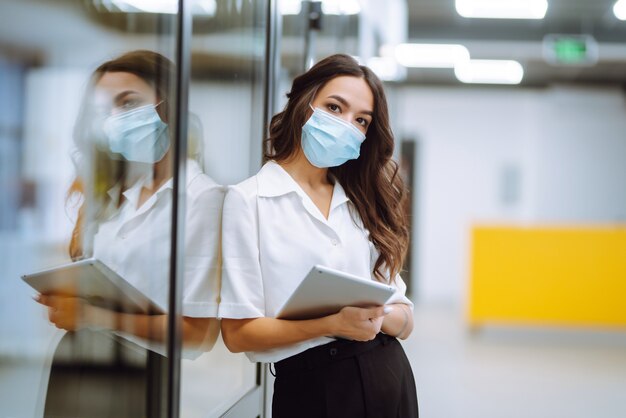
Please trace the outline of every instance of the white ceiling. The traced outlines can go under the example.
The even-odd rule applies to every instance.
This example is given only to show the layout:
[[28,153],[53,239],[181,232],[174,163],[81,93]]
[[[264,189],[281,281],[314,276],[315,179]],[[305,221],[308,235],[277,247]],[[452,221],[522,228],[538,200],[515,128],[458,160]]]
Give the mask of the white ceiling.
[[[601,83],[626,83],[626,22],[618,21],[612,13],[613,0],[549,0],[550,5],[545,19],[539,21],[464,19],[456,14],[453,0],[408,0],[408,29],[409,42],[456,42],[467,46],[473,58],[515,59],[521,62],[526,72],[524,83],[528,85],[540,85],[553,82]],[[22,51],[37,55],[48,64],[75,63],[79,65],[95,63],[120,51],[132,48],[154,48],[162,51],[173,50],[173,35],[156,37],[154,16],[106,16],[85,5],[89,2],[78,0],[2,0],[0,7],[0,50]],[[213,19],[195,20],[193,49],[199,65],[226,73],[241,54],[239,61],[253,58],[260,59],[258,52],[263,40],[264,30],[261,26],[255,34],[249,26],[254,12],[252,0],[218,0],[218,16]],[[546,63],[542,57],[541,41],[547,33],[591,34],[599,43],[600,58],[597,65],[590,67],[556,67]],[[341,49],[354,54],[358,29],[358,18],[352,17],[339,19],[326,16],[318,45],[320,56]],[[282,62],[295,72],[299,71],[303,46],[304,16],[288,16],[283,23]],[[458,83],[452,72],[443,70],[412,70],[408,71],[408,81],[419,83]]]

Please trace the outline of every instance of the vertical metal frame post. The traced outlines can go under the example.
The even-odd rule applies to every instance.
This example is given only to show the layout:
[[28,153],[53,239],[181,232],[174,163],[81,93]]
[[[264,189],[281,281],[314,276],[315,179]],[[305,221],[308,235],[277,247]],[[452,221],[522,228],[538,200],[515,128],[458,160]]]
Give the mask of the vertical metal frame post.
[[306,72],[314,65],[316,56],[316,41],[318,32],[322,29],[322,19],[323,15],[322,6],[322,2],[318,0],[318,1],[302,1],[302,7],[305,11],[306,21],[305,44],[305,50],[303,67],[303,71]]
[[[265,58],[264,85],[263,134],[263,140],[269,136],[269,127],[272,117],[276,111],[277,97],[277,87],[279,83],[281,63],[280,45],[280,41],[282,33],[282,17],[279,11],[278,0],[267,0],[266,21]],[[263,364],[257,363],[257,383],[260,387],[261,395],[261,416],[265,417],[269,404],[267,384],[268,385],[267,367]],[[265,145],[263,142],[262,151],[266,152]]]
[[171,418],[178,418],[180,413],[180,387],[181,365],[182,329],[182,285],[184,254],[184,237],[186,198],[186,176],[188,113],[188,91],[190,79],[192,19],[188,0],[178,0],[178,7],[176,35],[176,62],[177,66],[176,87],[176,102],[174,118],[173,165],[173,195],[172,210],[170,267],[169,284],[167,358],[167,404],[166,417]]

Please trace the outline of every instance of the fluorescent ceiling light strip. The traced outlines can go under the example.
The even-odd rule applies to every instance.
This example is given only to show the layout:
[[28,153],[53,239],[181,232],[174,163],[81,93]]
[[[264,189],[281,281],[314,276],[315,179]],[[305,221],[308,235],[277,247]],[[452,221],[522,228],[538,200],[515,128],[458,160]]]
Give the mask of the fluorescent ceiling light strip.
[[615,4],[613,8],[613,11],[616,17],[622,21],[626,20],[626,0],[620,0],[615,3]]
[[524,73],[523,67],[519,62],[511,60],[470,60],[456,66],[454,71],[458,80],[464,83],[479,84],[518,84],[522,81]]
[[[361,7],[358,0],[322,0],[322,10],[324,14],[331,15],[354,15],[361,12]],[[302,8],[302,0],[279,0],[279,10],[282,15],[300,15]]]
[[176,14],[178,10],[178,1],[174,0],[113,0],[113,3],[123,11],[126,12],[140,12],[153,13]]
[[[176,14],[178,11],[178,0],[111,0],[114,5],[124,12],[131,13],[135,12],[169,14]],[[192,14],[199,15],[207,15],[214,16],[217,9],[216,0],[191,0],[190,5]]]
[[463,17],[470,18],[514,19],[544,19],[548,8],[548,0],[455,0],[455,6],[457,13]]
[[302,4],[301,0],[279,0],[278,2],[279,12],[283,15],[299,15],[301,12]]
[[[458,63],[469,60],[470,56],[469,51],[464,46],[456,44],[399,44],[393,50],[392,55],[396,58],[397,62],[406,67],[423,68],[454,68]],[[386,56],[390,56],[389,47],[385,47],[382,53]]]
[[360,13],[361,9],[360,5],[358,0],[322,0],[322,9],[325,14],[344,15],[354,15]]
[[398,64],[396,60],[392,57],[372,57],[367,60],[367,65],[382,81],[397,81],[406,77],[406,68]]

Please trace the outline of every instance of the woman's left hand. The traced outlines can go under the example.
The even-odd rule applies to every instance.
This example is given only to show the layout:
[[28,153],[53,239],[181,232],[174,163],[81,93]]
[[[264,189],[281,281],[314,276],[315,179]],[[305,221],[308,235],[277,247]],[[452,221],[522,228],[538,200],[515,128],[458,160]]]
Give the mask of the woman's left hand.
[[88,326],[85,319],[85,313],[88,303],[81,298],[55,295],[45,295],[41,294],[34,298],[39,303],[48,307],[48,315],[50,322],[58,328],[70,331],[74,331]]

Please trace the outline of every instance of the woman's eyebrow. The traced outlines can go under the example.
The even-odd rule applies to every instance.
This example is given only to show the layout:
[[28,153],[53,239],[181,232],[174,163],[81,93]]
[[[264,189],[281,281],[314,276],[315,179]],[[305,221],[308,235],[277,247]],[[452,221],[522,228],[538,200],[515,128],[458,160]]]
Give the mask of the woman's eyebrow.
[[[350,106],[348,102],[342,97],[338,95],[331,95],[327,97],[330,98],[332,98],[338,101],[342,104],[348,108],[350,108]],[[364,110],[357,113],[360,113],[365,114],[371,116],[373,116],[373,111],[368,110]]]
[[126,90],[119,93],[115,96],[114,101],[117,102],[121,100],[125,97],[131,94],[138,94],[138,92],[133,90]]
[[350,106],[346,99],[338,95],[331,95],[327,97],[330,98],[332,98],[338,101],[345,106],[349,108]]

